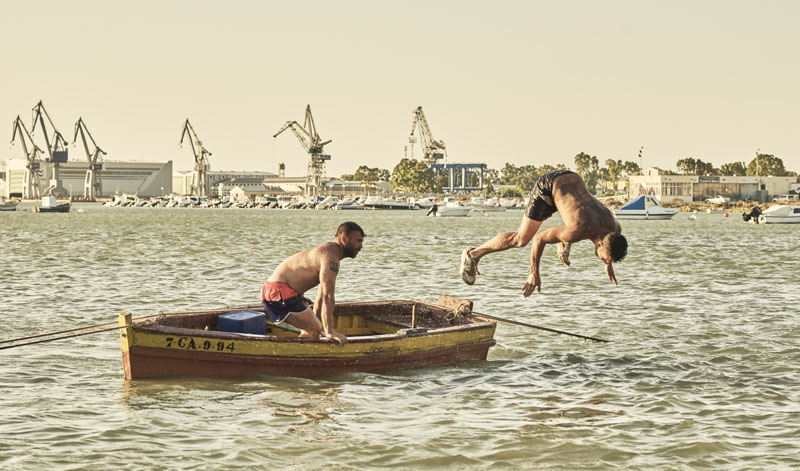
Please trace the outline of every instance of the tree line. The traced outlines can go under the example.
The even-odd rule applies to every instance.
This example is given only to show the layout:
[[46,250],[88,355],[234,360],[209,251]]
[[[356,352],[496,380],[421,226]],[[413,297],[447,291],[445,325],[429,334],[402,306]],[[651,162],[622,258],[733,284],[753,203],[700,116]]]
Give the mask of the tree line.
[[[421,193],[438,193],[448,184],[446,171],[437,175],[428,164],[420,160],[404,158],[391,171],[362,165],[352,174],[343,174],[340,179],[348,181],[359,181],[367,185],[382,181],[390,182],[394,191]],[[574,157],[575,172],[582,176],[589,189],[601,194],[614,194],[620,181],[629,176],[643,174],[638,163],[616,159],[606,159],[602,165],[597,157],[581,152]],[[483,179],[487,193],[505,196],[519,196],[529,193],[541,176],[552,171],[569,170],[563,163],[555,166],[547,164],[541,166],[527,165],[517,166],[507,162],[502,169],[485,169]],[[781,159],[769,154],[758,154],[750,163],[740,162],[727,163],[717,167],[698,159],[690,158],[679,159],[676,163],[677,170],[686,175],[728,175],[797,176],[796,172],[787,171]],[[478,186],[478,176],[473,173],[467,173],[467,186]],[[495,185],[513,186],[502,191],[495,191]],[[676,174],[667,170],[664,174]]]
[[709,175],[732,176],[736,175],[753,176],[759,175],[764,176],[797,176],[796,172],[789,171],[785,168],[783,160],[771,154],[758,154],[748,163],[742,162],[733,162],[724,164],[717,168],[713,164],[689,157],[680,159],[676,163],[677,169],[685,175]]

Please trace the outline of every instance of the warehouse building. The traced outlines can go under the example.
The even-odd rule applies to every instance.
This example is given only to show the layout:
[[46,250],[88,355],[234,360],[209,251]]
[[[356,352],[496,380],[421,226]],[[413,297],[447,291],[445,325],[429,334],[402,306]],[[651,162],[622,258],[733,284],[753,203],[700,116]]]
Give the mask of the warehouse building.
[[[124,193],[133,194],[143,197],[161,196],[172,192],[172,161],[163,162],[121,161],[104,161],[99,172],[101,186],[100,197],[107,197]],[[21,198],[23,191],[23,181],[26,163],[25,159],[0,160],[0,194],[7,198]],[[59,177],[60,187],[71,196],[78,197],[83,196],[87,167],[87,163],[82,161],[68,161],[59,163]],[[43,178],[40,182],[40,191],[44,191],[50,184]],[[49,164],[43,161],[42,166]]]

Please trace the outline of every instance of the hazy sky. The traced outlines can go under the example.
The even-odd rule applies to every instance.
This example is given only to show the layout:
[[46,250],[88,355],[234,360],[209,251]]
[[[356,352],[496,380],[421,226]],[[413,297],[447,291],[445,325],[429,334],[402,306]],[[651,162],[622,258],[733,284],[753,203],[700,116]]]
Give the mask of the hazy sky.
[[[111,160],[173,160],[176,171],[193,167],[191,150],[178,147],[182,122],[188,117],[211,155],[211,170],[277,170],[278,162],[286,162],[288,175],[305,175],[308,157],[290,131],[273,140],[272,136],[288,119],[302,122],[306,105],[310,103],[321,138],[334,140],[324,148],[332,155],[327,174],[352,173],[361,163],[391,170],[403,156],[415,106],[422,105],[436,139],[446,141],[450,162],[484,162],[496,169],[509,162],[519,165],[568,164],[581,151],[605,159],[637,160],[638,149],[644,145],[644,165],[673,169],[679,158],[692,157],[716,164],[751,160],[757,149],[781,158],[789,170],[800,171],[800,2],[794,1],[403,1],[145,1],[74,1],[4,2],[0,19],[0,121],[8,124],[0,149],[0,158],[24,156],[19,145],[10,146],[12,123],[19,113],[29,123],[32,108],[41,98],[60,132],[71,141],[79,115]],[[73,149],[69,158],[85,158],[82,148]]]

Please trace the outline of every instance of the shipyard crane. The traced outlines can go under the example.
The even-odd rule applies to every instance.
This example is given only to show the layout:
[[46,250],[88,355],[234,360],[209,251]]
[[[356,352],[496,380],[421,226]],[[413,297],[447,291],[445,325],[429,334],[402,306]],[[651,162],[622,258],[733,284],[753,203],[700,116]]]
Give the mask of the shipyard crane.
[[317,198],[320,194],[321,182],[325,175],[325,161],[330,160],[331,156],[323,153],[323,147],[333,141],[329,140],[323,142],[317,132],[311,111],[310,105],[307,105],[303,127],[296,121],[287,121],[283,126],[273,137],[275,138],[287,129],[291,129],[303,147],[309,155],[309,160],[305,186],[305,196]]
[[[23,199],[32,199],[39,198],[40,194],[41,161],[39,155],[42,151],[35,143],[32,136],[25,126],[19,114],[14,122],[11,143],[13,144],[17,135],[19,135],[21,144],[26,157],[26,164],[25,171],[23,175]],[[28,142],[31,147],[30,152],[28,146]]]
[[187,117],[183,127],[180,143],[182,147],[185,136],[189,135],[189,142],[191,146],[195,162],[194,171],[192,175],[191,193],[200,197],[208,196],[206,187],[207,173],[210,169],[208,156],[213,155],[202,144]]
[[[51,118],[47,112],[41,100],[32,110],[33,119],[31,135],[35,133],[38,124],[41,128],[44,136],[47,152],[49,157],[47,161],[52,166],[48,166],[49,186],[44,190],[44,195],[55,193],[65,193],[60,181],[59,174],[59,162],[66,162],[68,158],[67,141],[56,128]],[[44,121],[45,116],[53,131],[52,139],[48,134],[45,121]]]
[[433,163],[440,159],[447,157],[445,142],[435,140],[429,126],[421,106],[418,106],[413,112],[413,117],[411,131],[409,138],[409,142],[411,145],[411,158],[414,159],[413,154],[414,144],[418,141],[415,132],[418,128],[418,132],[423,153],[423,160],[427,163]]
[[[77,144],[77,140],[79,133],[86,153],[88,164],[88,169],[85,177],[84,190],[84,197],[88,200],[94,200],[101,195],[102,187],[99,172],[102,168],[101,156],[107,153],[97,146],[95,141],[81,117],[78,120],[75,124],[75,132],[73,140],[73,145]],[[94,149],[90,151],[87,139],[87,135]]]

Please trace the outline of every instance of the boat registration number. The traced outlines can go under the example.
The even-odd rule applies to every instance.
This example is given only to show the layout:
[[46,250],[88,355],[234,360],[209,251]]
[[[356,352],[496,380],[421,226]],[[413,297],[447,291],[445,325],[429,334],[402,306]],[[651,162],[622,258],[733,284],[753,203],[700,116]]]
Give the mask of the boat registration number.
[[191,337],[166,337],[165,340],[167,348],[175,348],[189,350],[211,351],[222,352],[234,352],[235,348],[234,341],[228,342],[196,339]]

